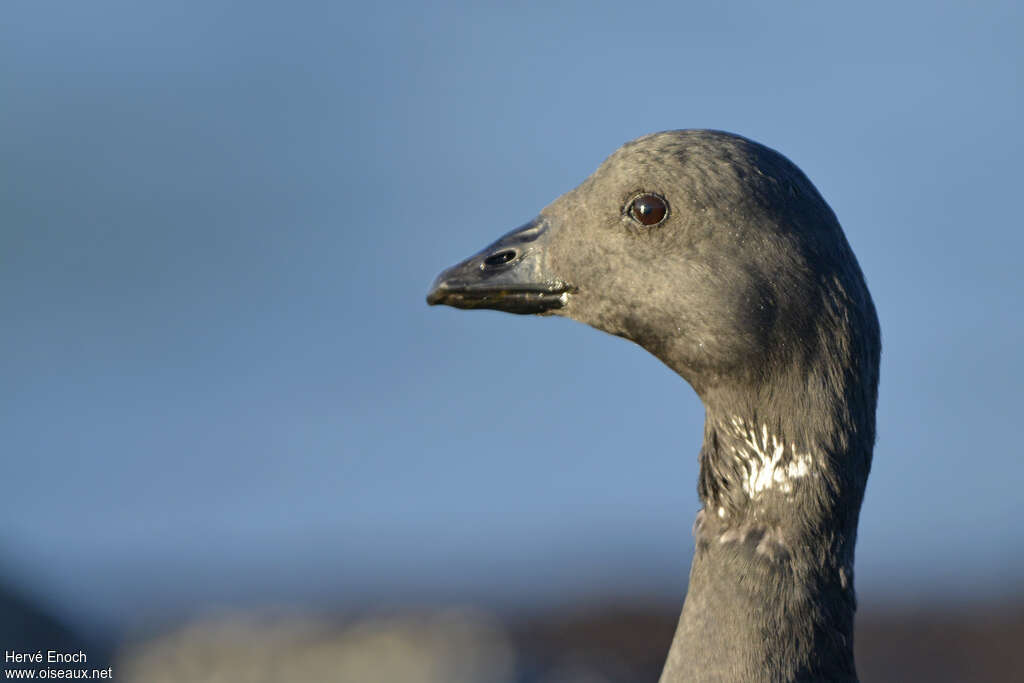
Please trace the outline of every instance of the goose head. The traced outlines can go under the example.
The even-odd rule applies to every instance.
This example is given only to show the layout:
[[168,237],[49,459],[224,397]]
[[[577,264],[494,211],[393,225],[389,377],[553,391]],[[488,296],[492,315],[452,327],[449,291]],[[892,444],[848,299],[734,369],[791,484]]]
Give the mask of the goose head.
[[[863,403],[861,412],[873,414],[872,377],[833,377],[868,372],[877,364],[878,332],[874,309],[859,268],[834,214],[804,174],[781,154],[742,137],[717,131],[683,130],[648,135],[623,145],[580,185],[553,202],[534,219],[439,275],[426,301],[466,309],[487,308],[516,313],[566,316],[641,345],[688,381],[710,409],[727,413],[776,412],[763,405],[735,405],[773,398],[799,402],[799,394],[808,390],[831,406],[850,398]],[[862,396],[833,395],[850,380],[865,389]],[[779,405],[777,410],[798,409],[800,405]]]

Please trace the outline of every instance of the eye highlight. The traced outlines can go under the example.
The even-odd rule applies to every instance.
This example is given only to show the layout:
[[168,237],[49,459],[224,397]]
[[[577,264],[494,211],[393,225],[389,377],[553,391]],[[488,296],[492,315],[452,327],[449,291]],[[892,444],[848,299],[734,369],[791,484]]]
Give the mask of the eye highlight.
[[627,207],[626,213],[632,219],[642,225],[650,227],[658,224],[664,220],[668,213],[668,204],[665,199],[652,193],[643,193],[634,197]]

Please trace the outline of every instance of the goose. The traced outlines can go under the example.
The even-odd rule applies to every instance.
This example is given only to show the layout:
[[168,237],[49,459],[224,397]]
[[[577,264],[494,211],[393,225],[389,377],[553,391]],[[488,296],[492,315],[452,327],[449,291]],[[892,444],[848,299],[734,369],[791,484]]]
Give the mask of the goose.
[[706,408],[703,441],[699,454],[698,494],[702,505],[694,524],[695,547],[686,597],[660,681],[857,681],[853,650],[855,599],[853,565],[859,513],[872,458],[881,343],[878,319],[863,274],[833,211],[802,171],[780,153],[744,137],[713,130],[676,130],[645,136],[622,145],[584,182],[543,209],[537,217],[436,277],[426,303],[515,313],[565,316],[640,345],[689,382]]

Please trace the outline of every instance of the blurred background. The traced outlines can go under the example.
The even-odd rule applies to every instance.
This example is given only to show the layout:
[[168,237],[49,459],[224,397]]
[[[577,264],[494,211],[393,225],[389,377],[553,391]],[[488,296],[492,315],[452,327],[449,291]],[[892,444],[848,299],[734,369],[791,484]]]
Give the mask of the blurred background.
[[1020,3],[549,3],[520,7],[492,3],[41,2],[5,1],[0,27],[0,648],[86,648],[92,662],[111,662],[116,680],[644,681],[656,679],[687,587],[703,410],[689,386],[638,347],[567,321],[427,308],[423,296],[436,273],[528,219],[583,179],[623,141],[660,129],[706,127],[735,131],[782,151],[806,172],[839,216],[873,291],[884,331],[878,441],[860,529],[857,564],[859,666],[864,680],[1005,680],[1024,636],[1024,535],[1020,523],[1024,463],[1017,428],[1024,385],[1020,189],[1024,9]]

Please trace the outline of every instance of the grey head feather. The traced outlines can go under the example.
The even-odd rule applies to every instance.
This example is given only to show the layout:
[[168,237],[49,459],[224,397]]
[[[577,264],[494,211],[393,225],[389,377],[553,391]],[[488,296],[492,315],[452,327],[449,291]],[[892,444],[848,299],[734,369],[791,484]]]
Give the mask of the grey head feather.
[[[662,681],[856,680],[852,649],[854,598],[852,572],[857,523],[873,452],[880,346],[878,319],[860,268],[833,212],[805,175],[780,153],[742,137],[718,131],[680,130],[644,136],[619,148],[583,183],[542,210],[537,218],[440,275],[428,296],[429,303],[568,317],[640,344],[690,383],[706,406],[706,421],[697,488],[704,506],[695,525],[697,547],[680,624],[662,676]],[[666,202],[664,217],[647,226],[633,210],[638,197],[654,196]]]

